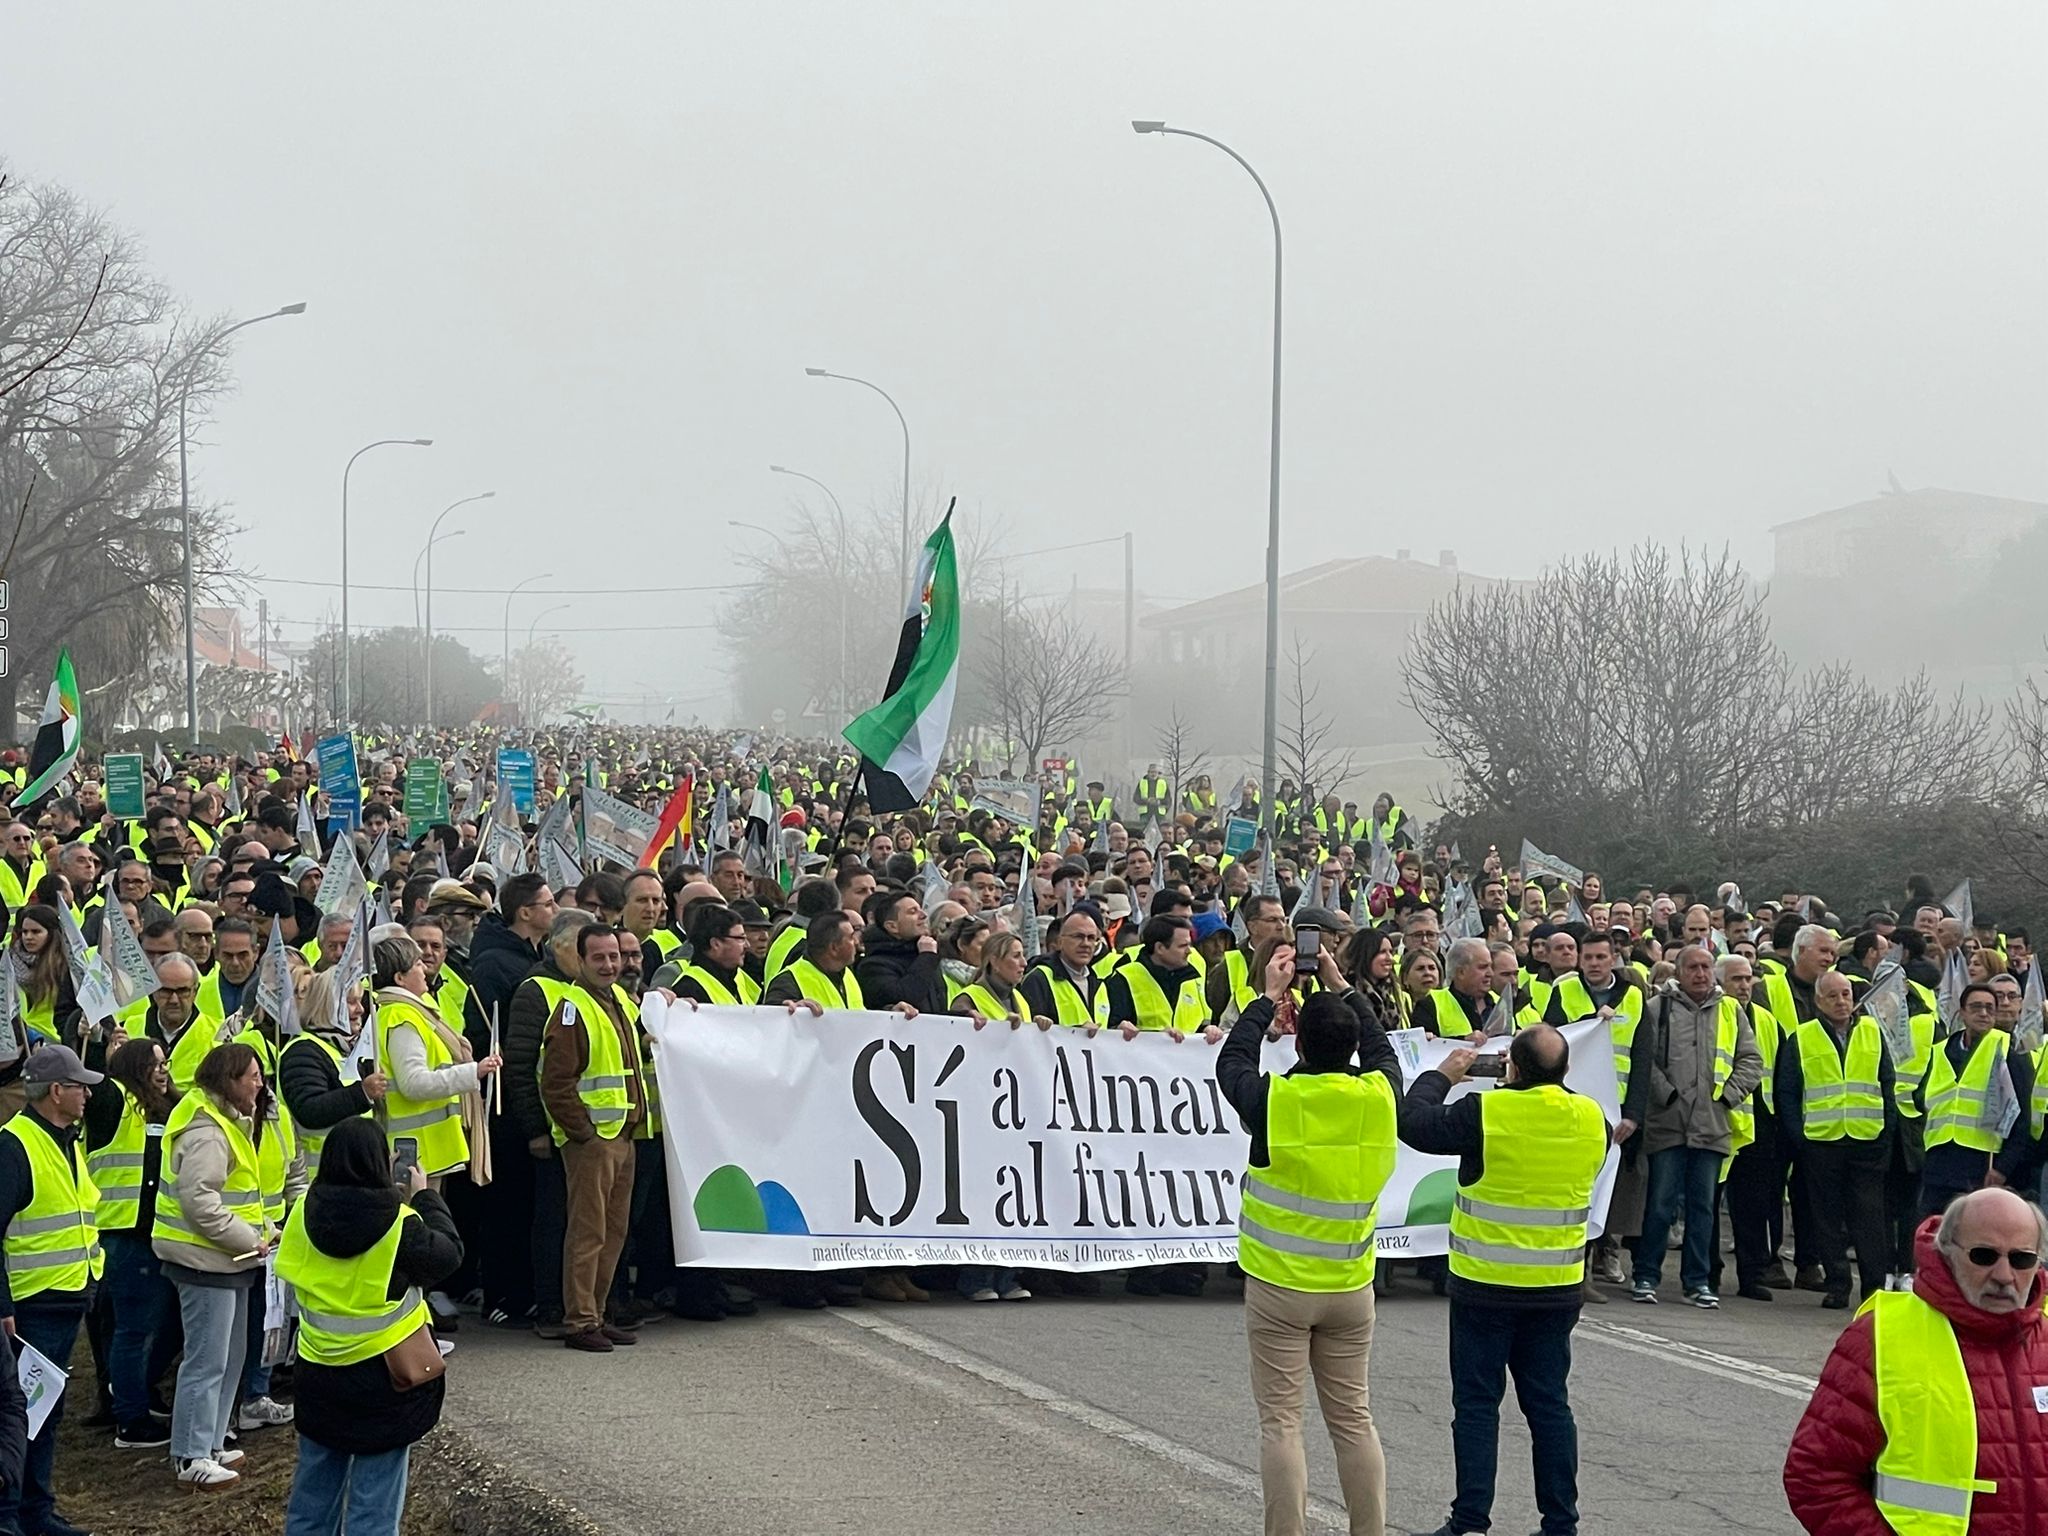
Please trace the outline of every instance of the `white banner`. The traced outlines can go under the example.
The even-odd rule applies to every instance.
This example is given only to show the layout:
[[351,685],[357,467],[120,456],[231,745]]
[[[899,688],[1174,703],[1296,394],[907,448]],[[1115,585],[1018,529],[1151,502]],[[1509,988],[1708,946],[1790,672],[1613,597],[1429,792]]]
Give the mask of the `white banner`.
[[[1249,1141],[1212,1075],[1219,1046],[1147,1033],[1127,1042],[1117,1032],[973,1026],[950,1016],[831,1012],[819,1018],[778,1009],[670,1006],[650,993],[641,1018],[655,1042],[678,1263],[689,1265],[797,1270],[955,1262],[1084,1271],[1179,1261],[1222,1262],[1236,1258],[1237,1183],[1246,1165]],[[1378,1250],[1385,1256],[1443,1254],[1458,1162],[1402,1148],[1379,1205]],[[1566,1028],[1573,1055],[1569,1082],[1617,1119],[1611,1035],[1602,1021]],[[1452,1048],[1407,1030],[1394,1037],[1409,1082]],[[1595,1233],[1603,1220],[1618,1154],[1611,1152],[1594,1197]],[[1265,1047],[1265,1070],[1284,1072],[1294,1059],[1289,1040]],[[1469,1080],[1451,1096],[1495,1090],[1494,1080]]]

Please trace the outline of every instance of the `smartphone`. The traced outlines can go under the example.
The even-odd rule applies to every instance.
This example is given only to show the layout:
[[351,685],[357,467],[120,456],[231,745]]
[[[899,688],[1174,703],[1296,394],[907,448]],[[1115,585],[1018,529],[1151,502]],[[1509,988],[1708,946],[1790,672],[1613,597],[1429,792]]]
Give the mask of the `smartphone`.
[[418,1139],[413,1137],[400,1137],[393,1140],[393,1179],[396,1186],[401,1189],[407,1188],[411,1181],[411,1177],[419,1162]]
[[1315,970],[1320,957],[1320,930],[1314,927],[1304,927],[1297,930],[1296,943],[1297,969]]
[[1503,1077],[1507,1063],[1505,1054],[1481,1054],[1466,1068],[1466,1077]]

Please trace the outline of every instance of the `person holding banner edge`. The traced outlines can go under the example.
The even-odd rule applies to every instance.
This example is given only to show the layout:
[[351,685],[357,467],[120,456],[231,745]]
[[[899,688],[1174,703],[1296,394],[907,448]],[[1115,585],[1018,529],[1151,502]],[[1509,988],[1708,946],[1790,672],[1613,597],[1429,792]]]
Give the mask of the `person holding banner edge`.
[[1260,1466],[1267,1536],[1298,1536],[1306,1527],[1307,1476],[1301,1417],[1307,1380],[1312,1374],[1335,1452],[1353,1536],[1378,1536],[1385,1524],[1385,1463],[1369,1407],[1368,1370],[1374,1326],[1375,1204],[1394,1167],[1401,1080],[1397,1057],[1368,1007],[1359,1006],[1329,949],[1316,962],[1322,989],[1301,1002],[1296,1021],[1297,1066],[1277,1079],[1260,1071],[1260,1049],[1295,980],[1296,950],[1280,944],[1267,963],[1261,995],[1245,1006],[1217,1058],[1215,1079],[1252,1139],[1242,1183],[1238,1263],[1245,1273],[1246,1321],[1253,1387],[1261,1424]]

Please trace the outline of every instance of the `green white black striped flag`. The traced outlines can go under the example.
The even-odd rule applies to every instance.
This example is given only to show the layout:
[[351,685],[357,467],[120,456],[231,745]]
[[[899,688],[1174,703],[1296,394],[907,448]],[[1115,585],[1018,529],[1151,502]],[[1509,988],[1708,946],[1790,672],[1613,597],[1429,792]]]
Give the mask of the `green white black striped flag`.
[[945,518],[926,542],[921,553],[916,582],[905,612],[896,654],[882,701],[849,724],[842,733],[862,754],[862,776],[870,808],[877,813],[910,810],[922,801],[939,766],[949,731],[959,671],[960,606],[954,545],[950,527],[951,503]]

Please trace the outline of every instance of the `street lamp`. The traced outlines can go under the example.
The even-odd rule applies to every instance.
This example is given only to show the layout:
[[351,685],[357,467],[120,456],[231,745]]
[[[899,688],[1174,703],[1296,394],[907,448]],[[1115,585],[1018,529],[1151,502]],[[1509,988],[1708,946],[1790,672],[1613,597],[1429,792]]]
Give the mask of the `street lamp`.
[[[194,557],[188,481],[187,405],[192,373],[189,367],[179,397],[178,439],[185,618],[185,694],[188,743],[196,748],[199,742],[196,702],[196,609]],[[301,302],[227,326],[214,339],[215,346],[237,331],[270,319],[302,314],[308,306]]]
[[835,373],[824,369],[808,367],[804,370],[808,376],[833,379],[860,384],[882,396],[896,414],[902,429],[904,444],[901,526],[899,549],[899,589],[907,597],[910,579],[909,569],[910,531],[909,489],[911,460],[910,436],[906,420],[900,408],[891,396],[879,386],[866,379]]
[[430,528],[430,535],[425,550],[426,564],[424,644],[424,684],[426,723],[429,732],[434,728],[433,700],[432,613],[434,531],[438,529],[442,519],[458,507],[494,497],[495,491],[487,491],[453,502],[437,516]]
[[[848,532],[843,510],[836,495],[821,481],[810,475],[778,465],[769,465],[770,472],[795,477],[817,486],[827,497],[833,508],[839,536],[838,558],[839,578],[837,583],[839,634],[839,657],[837,697],[835,704],[843,711],[847,689],[847,590]],[[906,536],[908,527],[906,510]]]
[[1132,129],[1139,134],[1177,135],[1196,139],[1215,147],[1237,162],[1256,184],[1271,216],[1274,239],[1274,277],[1268,540],[1266,552],[1266,649],[1260,823],[1269,834],[1275,832],[1275,809],[1277,737],[1277,692],[1279,625],[1280,465],[1282,354],[1282,234],[1277,209],[1263,179],[1240,154],[1218,139],[1190,130],[1171,127],[1159,120],[1132,120]]
[[[413,579],[415,630],[426,637],[422,648],[425,653],[429,679],[431,675],[431,552],[434,545],[463,536],[466,530],[457,529],[442,533],[432,534],[416,555]],[[428,618],[423,628],[421,620],[420,570],[423,559],[426,563],[428,590]],[[426,713],[427,724],[431,730],[432,719],[430,706],[431,694],[430,687],[428,694],[429,706]],[[411,665],[408,660],[408,680]]]
[[545,579],[545,574],[537,574],[523,579],[507,592],[502,624],[501,691],[509,691],[510,671],[509,623],[513,597],[522,590],[533,583]]
[[432,445],[432,439],[379,439],[357,450],[348,460],[344,470],[342,503],[341,552],[341,635],[342,723],[346,728],[353,725],[352,698],[352,665],[350,651],[348,501],[350,477],[355,462],[366,453],[379,446],[395,445],[428,447]]
[[[564,611],[572,605],[564,603],[556,605],[536,615],[529,625],[529,634],[526,648],[530,655],[533,646],[535,631],[539,622],[554,613]],[[525,711],[522,709],[522,723],[531,724],[524,720]],[[522,688],[523,694],[528,690]]]

